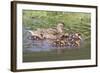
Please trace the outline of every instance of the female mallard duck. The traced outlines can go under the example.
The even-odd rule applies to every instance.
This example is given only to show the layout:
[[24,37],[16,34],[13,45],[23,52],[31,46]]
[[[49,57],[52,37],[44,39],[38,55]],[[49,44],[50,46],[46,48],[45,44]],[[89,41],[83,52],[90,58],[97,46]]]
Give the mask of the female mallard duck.
[[51,28],[45,29],[44,33],[44,37],[48,39],[56,39],[61,37],[64,32],[63,28],[64,30],[64,23],[58,23],[56,27],[55,28]]
[[[64,32],[63,28],[64,30],[64,23],[61,23],[61,22],[56,25],[58,26],[54,28],[42,29],[39,28],[35,31],[28,31],[31,32],[32,36],[36,36],[42,39],[46,38],[47,39],[58,39],[56,38],[61,37]],[[41,35],[42,33],[42,37]]]

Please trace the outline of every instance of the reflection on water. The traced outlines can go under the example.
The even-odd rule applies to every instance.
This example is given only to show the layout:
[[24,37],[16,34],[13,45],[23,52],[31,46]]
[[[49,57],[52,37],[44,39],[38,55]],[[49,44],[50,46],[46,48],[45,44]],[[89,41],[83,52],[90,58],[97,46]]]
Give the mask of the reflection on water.
[[[52,41],[48,40],[31,40],[31,46],[23,50],[26,51],[36,51],[34,52],[38,51],[36,52],[41,51],[52,51],[52,50],[60,47],[54,46],[53,47]],[[28,45],[29,45],[29,44],[28,43]]]
[[[69,45],[64,45],[64,46],[57,46],[53,44],[53,40],[48,40],[48,39],[45,39],[45,40],[32,40],[30,41],[30,44],[27,44],[27,46],[29,46],[29,47],[24,48],[24,53],[25,51],[30,51],[30,52],[39,52],[39,51],[52,51],[52,50],[56,50],[56,49],[64,49],[67,48],[67,49],[73,48],[72,46]],[[75,48],[75,47],[74,48]]]
[[33,40],[32,45],[33,46],[29,49],[32,51],[50,51],[52,49],[54,48],[50,45],[50,42],[49,44],[47,40],[40,40],[36,41],[38,40]]

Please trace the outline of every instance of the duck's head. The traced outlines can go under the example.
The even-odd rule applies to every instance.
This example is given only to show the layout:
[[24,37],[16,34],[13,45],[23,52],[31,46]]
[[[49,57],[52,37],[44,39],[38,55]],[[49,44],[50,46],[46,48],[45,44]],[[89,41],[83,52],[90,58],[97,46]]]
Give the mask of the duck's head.
[[64,23],[63,22],[59,22],[57,26],[58,27],[64,27]]
[[57,26],[58,33],[59,32],[61,32],[62,34],[64,27],[64,23],[63,22],[59,22]]

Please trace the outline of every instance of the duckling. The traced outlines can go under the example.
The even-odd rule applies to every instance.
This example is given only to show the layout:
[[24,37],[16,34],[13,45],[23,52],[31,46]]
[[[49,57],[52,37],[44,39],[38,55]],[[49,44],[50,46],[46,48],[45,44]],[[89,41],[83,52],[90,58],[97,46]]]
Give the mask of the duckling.
[[60,43],[61,47],[65,46],[66,44],[67,43],[63,40],[61,40]]
[[79,33],[74,34],[76,35],[75,43],[77,44],[77,47],[80,47],[81,40],[82,38],[81,39],[81,34]]
[[60,44],[60,40],[58,39],[54,41],[54,45],[57,47],[59,47]]
[[66,45],[66,41],[58,39],[56,41],[55,40],[53,44],[57,47],[64,47]]

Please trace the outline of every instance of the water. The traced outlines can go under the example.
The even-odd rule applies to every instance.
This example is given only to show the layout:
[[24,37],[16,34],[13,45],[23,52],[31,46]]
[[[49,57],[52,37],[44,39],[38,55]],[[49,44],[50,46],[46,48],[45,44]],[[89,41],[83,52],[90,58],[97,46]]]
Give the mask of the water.
[[45,40],[37,40],[39,41],[35,40],[32,40],[32,44],[31,44],[30,48],[26,48],[30,51],[38,51],[36,52],[41,51],[52,51],[50,50],[54,48]]
[[[40,52],[40,51],[52,51],[52,50],[56,50],[56,49],[70,49],[74,47],[66,45],[65,46],[55,46],[53,45],[53,40],[48,40],[48,39],[45,39],[45,40],[31,40],[30,44],[28,44],[27,46],[30,46],[28,48],[24,48],[24,53],[25,51],[30,51],[30,52]],[[75,47],[74,48],[75,48]]]
[[58,48],[58,47],[53,46],[52,41],[53,40],[32,40],[31,45],[30,47],[25,49],[25,50],[29,51],[33,51],[37,52],[42,51],[51,51]]

